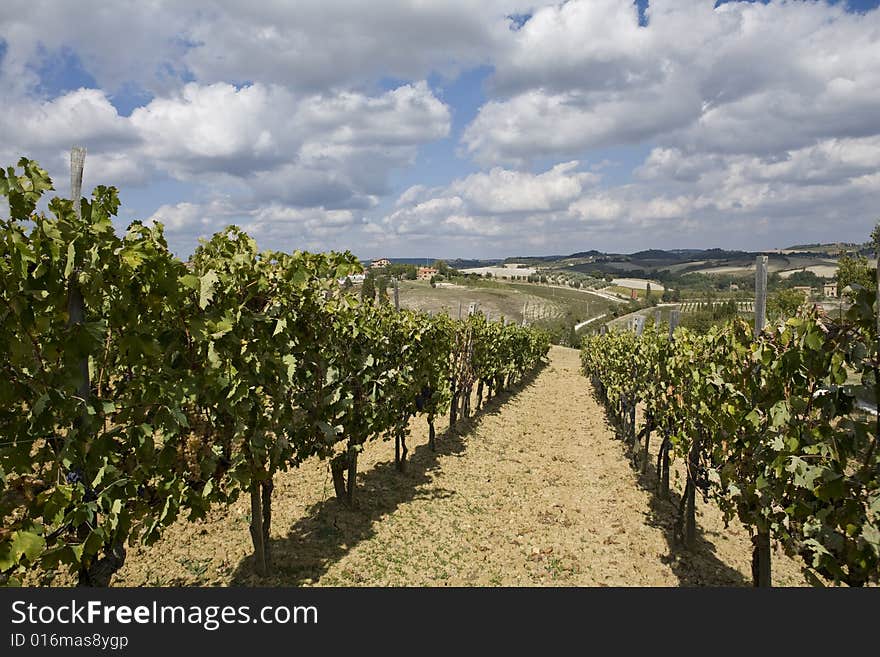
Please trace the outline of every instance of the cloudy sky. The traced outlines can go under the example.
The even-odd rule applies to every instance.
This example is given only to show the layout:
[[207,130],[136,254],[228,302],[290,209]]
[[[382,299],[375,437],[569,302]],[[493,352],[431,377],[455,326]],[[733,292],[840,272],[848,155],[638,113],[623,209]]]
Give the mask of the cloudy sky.
[[4,167],[26,154],[50,170],[60,194],[68,194],[67,154],[74,143],[88,147],[84,187],[110,183],[120,188],[123,202],[120,227],[135,219],[163,221],[172,249],[185,258],[202,237],[233,223],[244,226],[265,249],[349,249],[362,257],[481,257],[565,253],[591,249],[631,252],[646,248],[717,247],[757,250],[807,242],[865,239],[880,211],[880,0],[729,2],[704,0],[579,0],[550,4],[513,0],[260,0],[93,1],[3,0],[0,6],[0,162]]

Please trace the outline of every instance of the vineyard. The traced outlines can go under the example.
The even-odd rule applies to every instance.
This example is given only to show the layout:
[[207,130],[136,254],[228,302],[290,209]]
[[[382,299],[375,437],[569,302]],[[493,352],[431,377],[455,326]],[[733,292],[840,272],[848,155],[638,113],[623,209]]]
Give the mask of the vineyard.
[[133,222],[120,238],[111,223],[120,206],[115,188],[98,186],[89,199],[48,201],[48,215],[36,209],[53,182],[34,161],[24,160],[0,172],[0,193],[9,201],[10,217],[0,221],[2,288],[0,347],[6,354],[0,378],[0,579],[16,584],[34,573],[70,572],[81,585],[107,586],[125,562],[127,548],[155,545],[165,528],[183,518],[194,522],[242,497],[250,500],[249,528],[257,573],[267,575],[273,563],[269,540],[276,477],[312,458],[328,462],[335,494],[344,505],[355,505],[359,457],[368,443],[381,439],[393,441],[395,468],[406,471],[411,418],[422,415],[427,421],[430,447],[436,449],[435,418],[447,414],[451,426],[535,371],[544,362],[550,344],[543,332],[473,316],[460,321],[354,299],[337,281],[362,268],[352,253],[259,252],[253,238],[232,226],[202,243],[187,263],[170,253],[161,226]]
[[[797,583],[795,560],[812,584],[874,585],[880,576],[880,421],[876,416],[880,362],[874,290],[856,288],[847,317],[832,318],[814,308],[757,332],[740,318],[702,333],[643,318],[625,330],[586,337],[581,351],[552,347],[546,333],[473,314],[461,319],[396,308],[383,299],[360,299],[339,282],[362,268],[353,254],[260,251],[252,238],[233,225],[203,242],[186,263],[170,253],[161,226],[133,222],[120,238],[112,225],[120,204],[114,187],[97,187],[89,200],[52,199],[38,212],[53,183],[37,164],[26,159],[0,172],[0,193],[9,201],[10,217],[1,221],[0,343],[5,352],[0,384],[0,584],[161,584],[402,584],[645,583],[743,584],[735,552],[750,553],[752,583],[770,586],[773,546],[777,546],[777,582]],[[296,540],[279,539],[278,518]],[[700,530],[716,542],[708,553]]]
[[880,365],[874,290],[855,288],[855,302],[846,317],[837,321],[813,308],[803,307],[796,317],[758,332],[739,318],[701,335],[680,327],[674,330],[649,325],[641,332],[608,333],[585,340],[581,361],[616,428],[643,473],[654,463],[648,451],[652,434],[660,441],[656,464],[658,497],[670,496],[670,469],[677,460],[687,473],[674,531],[680,544],[693,547],[696,533],[695,511],[697,495],[720,510],[726,523],[737,519],[752,534],[752,583],[764,586],[771,584],[771,541],[782,547],[787,555],[800,559],[807,576],[814,585],[845,583],[853,587],[877,582],[880,571],[880,420],[864,411],[866,401],[877,407]]
[[[715,306],[721,306],[728,302],[717,302],[684,302],[678,305],[682,313],[690,313],[702,310],[710,310]],[[739,312],[747,313],[754,312],[754,301],[734,301],[735,309]]]

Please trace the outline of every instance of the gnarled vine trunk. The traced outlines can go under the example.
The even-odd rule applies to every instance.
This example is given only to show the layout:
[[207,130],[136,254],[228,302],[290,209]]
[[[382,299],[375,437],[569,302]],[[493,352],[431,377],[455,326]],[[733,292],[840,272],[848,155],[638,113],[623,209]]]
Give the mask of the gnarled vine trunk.
[[126,551],[122,543],[114,543],[103,556],[92,561],[87,567],[81,568],[78,579],[78,587],[108,587],[113,576],[125,563]]
[[251,484],[250,490],[251,512],[251,521],[249,529],[253,544],[256,569],[259,575],[263,577],[268,576],[270,560],[269,537],[271,525],[271,497],[274,486],[272,481],[261,481],[254,479]]
[[757,534],[752,537],[753,548],[752,555],[752,568],[753,586],[758,587],[771,587],[771,564],[770,535],[768,530],[759,530]]
[[335,493],[338,501],[349,506],[353,506],[355,497],[355,491],[357,468],[357,452],[352,444],[344,453],[339,454],[331,459],[330,464]]

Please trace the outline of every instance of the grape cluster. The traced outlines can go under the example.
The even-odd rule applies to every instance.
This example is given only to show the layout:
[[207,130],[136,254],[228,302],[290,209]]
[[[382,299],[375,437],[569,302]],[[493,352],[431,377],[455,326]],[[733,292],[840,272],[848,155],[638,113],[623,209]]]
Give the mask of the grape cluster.
[[425,407],[430,400],[432,396],[433,392],[431,388],[427,386],[424,386],[416,397],[415,400],[416,406],[418,411],[423,411]]
[[83,482],[84,478],[83,470],[77,468],[69,471],[66,475],[66,483],[73,485]]
[[85,476],[83,470],[79,468],[75,468],[68,471],[65,477],[66,482],[71,485],[82,484],[86,489],[82,500],[86,503],[96,501],[98,497],[96,491],[90,486],[86,485],[85,480]]

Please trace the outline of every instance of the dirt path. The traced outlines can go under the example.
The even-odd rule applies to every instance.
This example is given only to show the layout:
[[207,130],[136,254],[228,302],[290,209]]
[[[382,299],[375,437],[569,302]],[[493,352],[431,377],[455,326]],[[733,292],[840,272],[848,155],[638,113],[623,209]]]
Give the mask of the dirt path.
[[[244,500],[200,523],[178,522],[155,547],[134,549],[115,583],[122,585],[402,585],[432,586],[607,585],[660,586],[697,585],[748,585],[750,546],[746,532],[737,528],[725,529],[712,505],[698,504],[699,544],[693,554],[672,547],[673,503],[658,501],[650,491],[651,477],[638,478],[592,396],[589,382],[580,374],[577,350],[553,347],[550,364],[520,390],[491,401],[486,410],[453,433],[440,435],[438,453],[427,449],[424,422],[414,423],[408,472],[400,474],[393,468],[393,445],[381,442],[370,444],[361,459],[357,509],[346,510],[333,499],[326,463],[312,461],[278,478],[272,543],[274,572],[266,581],[254,576],[248,553],[247,507]],[[795,563],[776,554],[774,585],[805,584]]]

